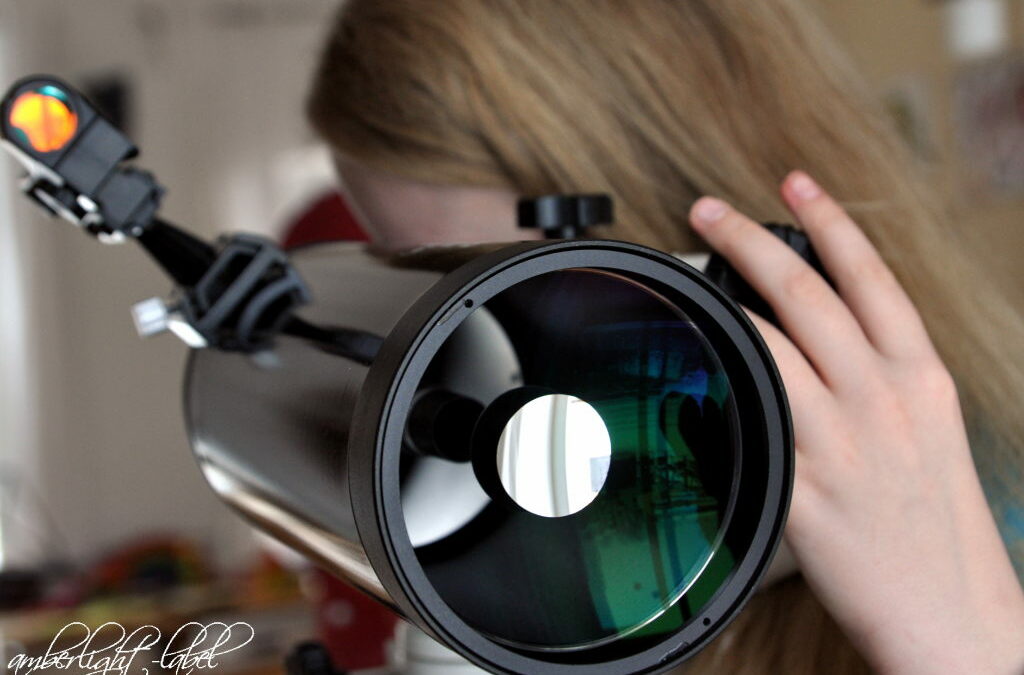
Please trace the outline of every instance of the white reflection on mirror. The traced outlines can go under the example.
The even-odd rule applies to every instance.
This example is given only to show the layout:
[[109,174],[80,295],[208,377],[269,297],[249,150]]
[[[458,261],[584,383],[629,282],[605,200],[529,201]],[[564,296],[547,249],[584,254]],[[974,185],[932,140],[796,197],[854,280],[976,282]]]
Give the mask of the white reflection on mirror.
[[535,514],[547,517],[559,517],[576,513],[592,502],[604,485],[609,469],[611,443],[608,431],[598,412],[588,403],[572,395],[554,394],[533,399],[517,411],[506,425],[499,440],[497,465],[501,481],[507,493],[523,508]]

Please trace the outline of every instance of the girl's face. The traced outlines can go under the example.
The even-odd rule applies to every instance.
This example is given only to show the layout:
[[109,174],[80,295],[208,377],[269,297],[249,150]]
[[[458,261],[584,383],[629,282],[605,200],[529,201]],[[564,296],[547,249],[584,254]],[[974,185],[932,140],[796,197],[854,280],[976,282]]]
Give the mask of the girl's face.
[[514,241],[540,238],[539,231],[519,229],[516,222],[516,204],[518,195],[507,189],[435,184],[416,181],[377,171],[347,157],[336,155],[336,163],[342,190],[351,209],[371,239],[374,249],[389,252],[435,244],[466,244]]

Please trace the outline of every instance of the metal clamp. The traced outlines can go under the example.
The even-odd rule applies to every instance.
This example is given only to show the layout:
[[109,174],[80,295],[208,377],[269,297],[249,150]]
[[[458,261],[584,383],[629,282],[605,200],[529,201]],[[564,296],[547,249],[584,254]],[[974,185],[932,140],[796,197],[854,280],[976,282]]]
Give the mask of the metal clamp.
[[264,348],[290,318],[296,308],[309,301],[309,291],[283,251],[270,240],[255,235],[237,234],[223,239],[216,258],[194,287],[181,289],[176,297],[170,301],[154,298],[136,304],[132,311],[136,329],[141,336],[155,335],[170,330],[192,348],[213,347],[226,350],[251,352]]

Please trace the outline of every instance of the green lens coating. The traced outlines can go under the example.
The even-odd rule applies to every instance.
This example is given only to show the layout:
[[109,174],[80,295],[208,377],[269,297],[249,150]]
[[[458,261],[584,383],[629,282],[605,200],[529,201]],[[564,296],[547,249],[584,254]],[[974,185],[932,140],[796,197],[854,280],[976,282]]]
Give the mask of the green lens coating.
[[[418,560],[441,598],[470,626],[500,642],[527,650],[575,650],[618,639],[642,639],[676,631],[704,607],[733,571],[737,558],[723,539],[734,501],[738,469],[738,422],[729,380],[712,346],[681,309],[651,289],[631,279],[594,269],[573,269],[539,275],[507,289],[476,310],[491,313],[503,327],[520,363],[522,385],[577,397],[597,410],[612,442],[605,484],[591,503],[574,514],[550,519],[495,499],[458,532],[416,550]],[[441,349],[423,381],[424,388],[446,359],[461,358],[457,351]],[[402,459],[403,475],[415,469],[416,457]]]

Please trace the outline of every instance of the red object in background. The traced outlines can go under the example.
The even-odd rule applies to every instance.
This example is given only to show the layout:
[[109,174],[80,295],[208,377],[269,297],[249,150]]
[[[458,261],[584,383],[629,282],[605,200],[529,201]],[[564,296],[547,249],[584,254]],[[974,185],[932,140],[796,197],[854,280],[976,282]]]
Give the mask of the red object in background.
[[369,240],[341,196],[335,192],[330,192],[319,198],[306,209],[286,228],[282,243],[283,247],[287,249],[307,244],[334,241],[355,241],[364,242]]
[[317,626],[321,639],[329,651],[335,667],[348,671],[381,667],[388,663],[388,644],[394,635],[398,618],[375,600],[325,572],[316,569],[317,601]]
[[[380,667],[387,664],[387,645],[393,636],[398,619],[394,614],[364,594],[321,570],[313,572],[317,583],[316,606],[318,631],[333,660],[334,666],[348,671]],[[369,241],[339,193],[329,193],[318,199],[295,219],[285,232],[282,243],[286,249],[308,244],[336,241]]]

